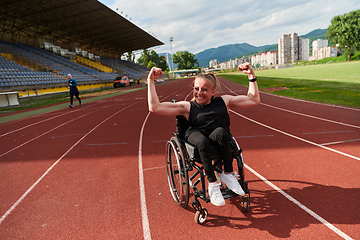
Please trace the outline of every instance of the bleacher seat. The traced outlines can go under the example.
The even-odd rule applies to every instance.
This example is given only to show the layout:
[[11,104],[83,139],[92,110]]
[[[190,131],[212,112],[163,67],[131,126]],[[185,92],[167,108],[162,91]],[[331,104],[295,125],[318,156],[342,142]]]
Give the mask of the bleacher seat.
[[[119,74],[110,71],[111,69],[115,69],[121,74],[128,74],[130,78],[141,79],[142,75],[150,69],[123,60],[100,57],[100,63],[93,63],[107,70],[104,72],[99,72],[45,50],[33,46],[20,44],[14,44],[2,41],[0,41],[0,86],[4,87],[36,85],[51,85],[58,84],[62,85],[66,84],[68,73],[72,74],[73,78],[80,82],[94,82],[111,81]],[[26,62],[26,65],[33,66],[36,68],[48,69],[48,72],[35,71],[27,67],[22,66],[14,61],[10,61],[2,56],[9,55],[17,57],[17,62]]]

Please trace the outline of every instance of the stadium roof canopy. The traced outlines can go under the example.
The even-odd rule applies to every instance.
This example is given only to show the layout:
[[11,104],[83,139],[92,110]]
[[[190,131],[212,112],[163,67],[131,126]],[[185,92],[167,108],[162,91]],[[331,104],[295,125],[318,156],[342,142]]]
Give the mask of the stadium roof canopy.
[[31,39],[36,40],[40,38],[52,39],[54,43],[65,46],[70,46],[76,44],[85,50],[99,54],[104,53],[120,55],[126,52],[144,49],[165,44],[138,27],[125,18],[96,0],[1,0],[0,5],[0,38],[3,38],[4,34],[11,37],[11,39]]

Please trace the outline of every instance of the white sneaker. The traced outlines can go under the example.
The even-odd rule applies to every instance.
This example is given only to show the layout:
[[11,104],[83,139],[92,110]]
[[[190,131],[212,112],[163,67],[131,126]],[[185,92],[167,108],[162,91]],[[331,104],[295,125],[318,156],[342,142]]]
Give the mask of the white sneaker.
[[235,193],[244,197],[245,193],[241,187],[240,184],[237,179],[234,173],[228,174],[226,174],[223,170],[220,176],[221,181],[225,183],[227,187]]
[[210,197],[210,201],[213,205],[217,206],[221,206],[225,205],[225,201],[219,187],[220,184],[216,182],[212,183],[209,183],[208,188],[209,195]]

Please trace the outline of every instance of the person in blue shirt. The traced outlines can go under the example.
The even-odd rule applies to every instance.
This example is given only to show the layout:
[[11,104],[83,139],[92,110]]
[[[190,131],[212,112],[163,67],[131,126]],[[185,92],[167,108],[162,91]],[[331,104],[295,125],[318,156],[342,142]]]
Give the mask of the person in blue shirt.
[[72,108],[73,108],[73,100],[74,94],[75,96],[79,102],[80,107],[82,103],[79,97],[79,92],[77,86],[78,85],[75,79],[73,79],[71,74],[68,74],[68,79],[69,79],[68,83],[68,87],[70,90],[70,103],[69,107]]

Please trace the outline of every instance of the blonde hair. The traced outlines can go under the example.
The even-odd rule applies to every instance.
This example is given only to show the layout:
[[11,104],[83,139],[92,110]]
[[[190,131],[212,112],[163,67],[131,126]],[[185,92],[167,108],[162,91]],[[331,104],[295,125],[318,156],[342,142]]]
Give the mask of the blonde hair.
[[[195,84],[195,80],[199,78],[202,78],[209,81],[213,84],[213,89],[217,89],[219,90],[221,89],[221,85],[219,81],[216,76],[212,73],[207,73],[205,74],[200,74],[196,76],[193,82],[193,86]],[[193,97],[191,101],[195,101],[195,97]]]
[[205,74],[200,74],[196,76],[194,81],[194,83],[196,79],[201,78],[208,80],[213,84],[213,89],[217,89],[219,90],[221,89],[221,85],[219,81],[216,76],[212,73],[207,73]]

